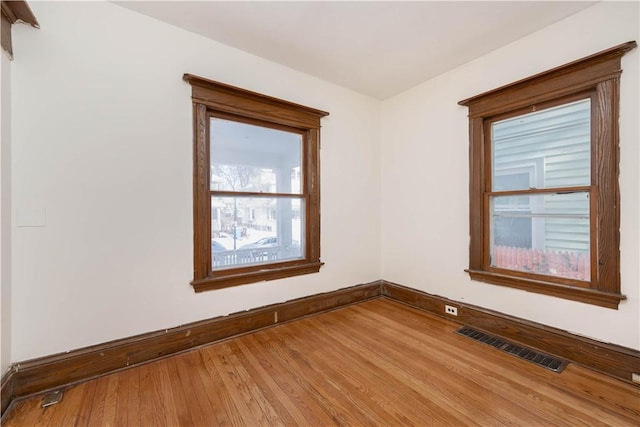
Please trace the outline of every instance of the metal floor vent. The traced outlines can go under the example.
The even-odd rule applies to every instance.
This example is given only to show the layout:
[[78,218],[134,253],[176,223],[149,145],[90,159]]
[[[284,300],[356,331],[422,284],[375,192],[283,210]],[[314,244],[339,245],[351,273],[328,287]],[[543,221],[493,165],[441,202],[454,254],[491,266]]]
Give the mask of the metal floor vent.
[[502,338],[479,331],[467,326],[464,326],[454,332],[462,335],[471,338],[484,344],[486,344],[505,352],[536,364],[552,371],[559,373],[567,366],[567,362],[550,355],[515,344]]

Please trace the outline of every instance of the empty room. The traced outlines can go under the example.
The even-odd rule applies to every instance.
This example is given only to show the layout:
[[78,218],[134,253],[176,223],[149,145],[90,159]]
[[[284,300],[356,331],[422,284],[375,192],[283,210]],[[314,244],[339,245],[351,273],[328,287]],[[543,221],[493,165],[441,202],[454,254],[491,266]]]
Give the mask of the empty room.
[[640,49],[640,3],[636,1],[192,1],[2,1],[0,197],[0,350],[2,426],[334,426],[640,425]]

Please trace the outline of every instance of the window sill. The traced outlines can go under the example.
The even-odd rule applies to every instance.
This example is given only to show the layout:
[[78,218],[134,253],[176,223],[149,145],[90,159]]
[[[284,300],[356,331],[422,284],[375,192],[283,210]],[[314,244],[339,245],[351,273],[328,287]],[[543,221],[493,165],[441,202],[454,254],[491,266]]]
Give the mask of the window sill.
[[193,280],[191,284],[196,292],[200,292],[236,286],[246,284],[278,279],[320,272],[320,267],[325,263],[319,262],[314,262],[290,266],[273,268],[268,269],[223,276],[219,277],[210,277],[202,279]]
[[532,292],[585,303],[613,309],[618,309],[619,302],[627,298],[624,295],[600,291],[586,288],[563,285],[554,283],[529,279],[479,270],[466,270],[472,280],[529,291]]

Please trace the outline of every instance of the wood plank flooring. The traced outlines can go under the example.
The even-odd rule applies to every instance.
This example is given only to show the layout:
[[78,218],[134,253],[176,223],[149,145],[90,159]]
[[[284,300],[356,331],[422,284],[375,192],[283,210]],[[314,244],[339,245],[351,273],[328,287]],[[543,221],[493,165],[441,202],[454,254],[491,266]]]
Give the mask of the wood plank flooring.
[[569,426],[584,425],[640,426],[640,388],[610,378],[571,364],[559,375],[454,333],[457,324],[386,299],[380,298],[253,333],[93,380],[67,389],[61,403],[42,409],[40,396],[14,403],[2,421],[3,426],[204,426],[224,425],[245,426],[411,426],[470,425]]

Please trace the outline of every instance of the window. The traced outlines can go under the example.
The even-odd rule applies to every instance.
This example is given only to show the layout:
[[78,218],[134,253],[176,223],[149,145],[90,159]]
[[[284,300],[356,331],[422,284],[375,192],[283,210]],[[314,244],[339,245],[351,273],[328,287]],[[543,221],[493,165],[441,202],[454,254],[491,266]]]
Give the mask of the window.
[[470,156],[470,255],[468,272],[471,279],[616,309],[625,296],[620,293],[619,254],[618,125],[619,83],[621,72],[621,57],[636,46],[636,42],[629,42],[588,57],[520,81],[459,102],[469,108]]
[[191,84],[194,116],[194,278],[192,284],[196,292],[317,272],[320,268],[319,147],[320,119],[328,113],[191,75],[186,73],[183,78]]

